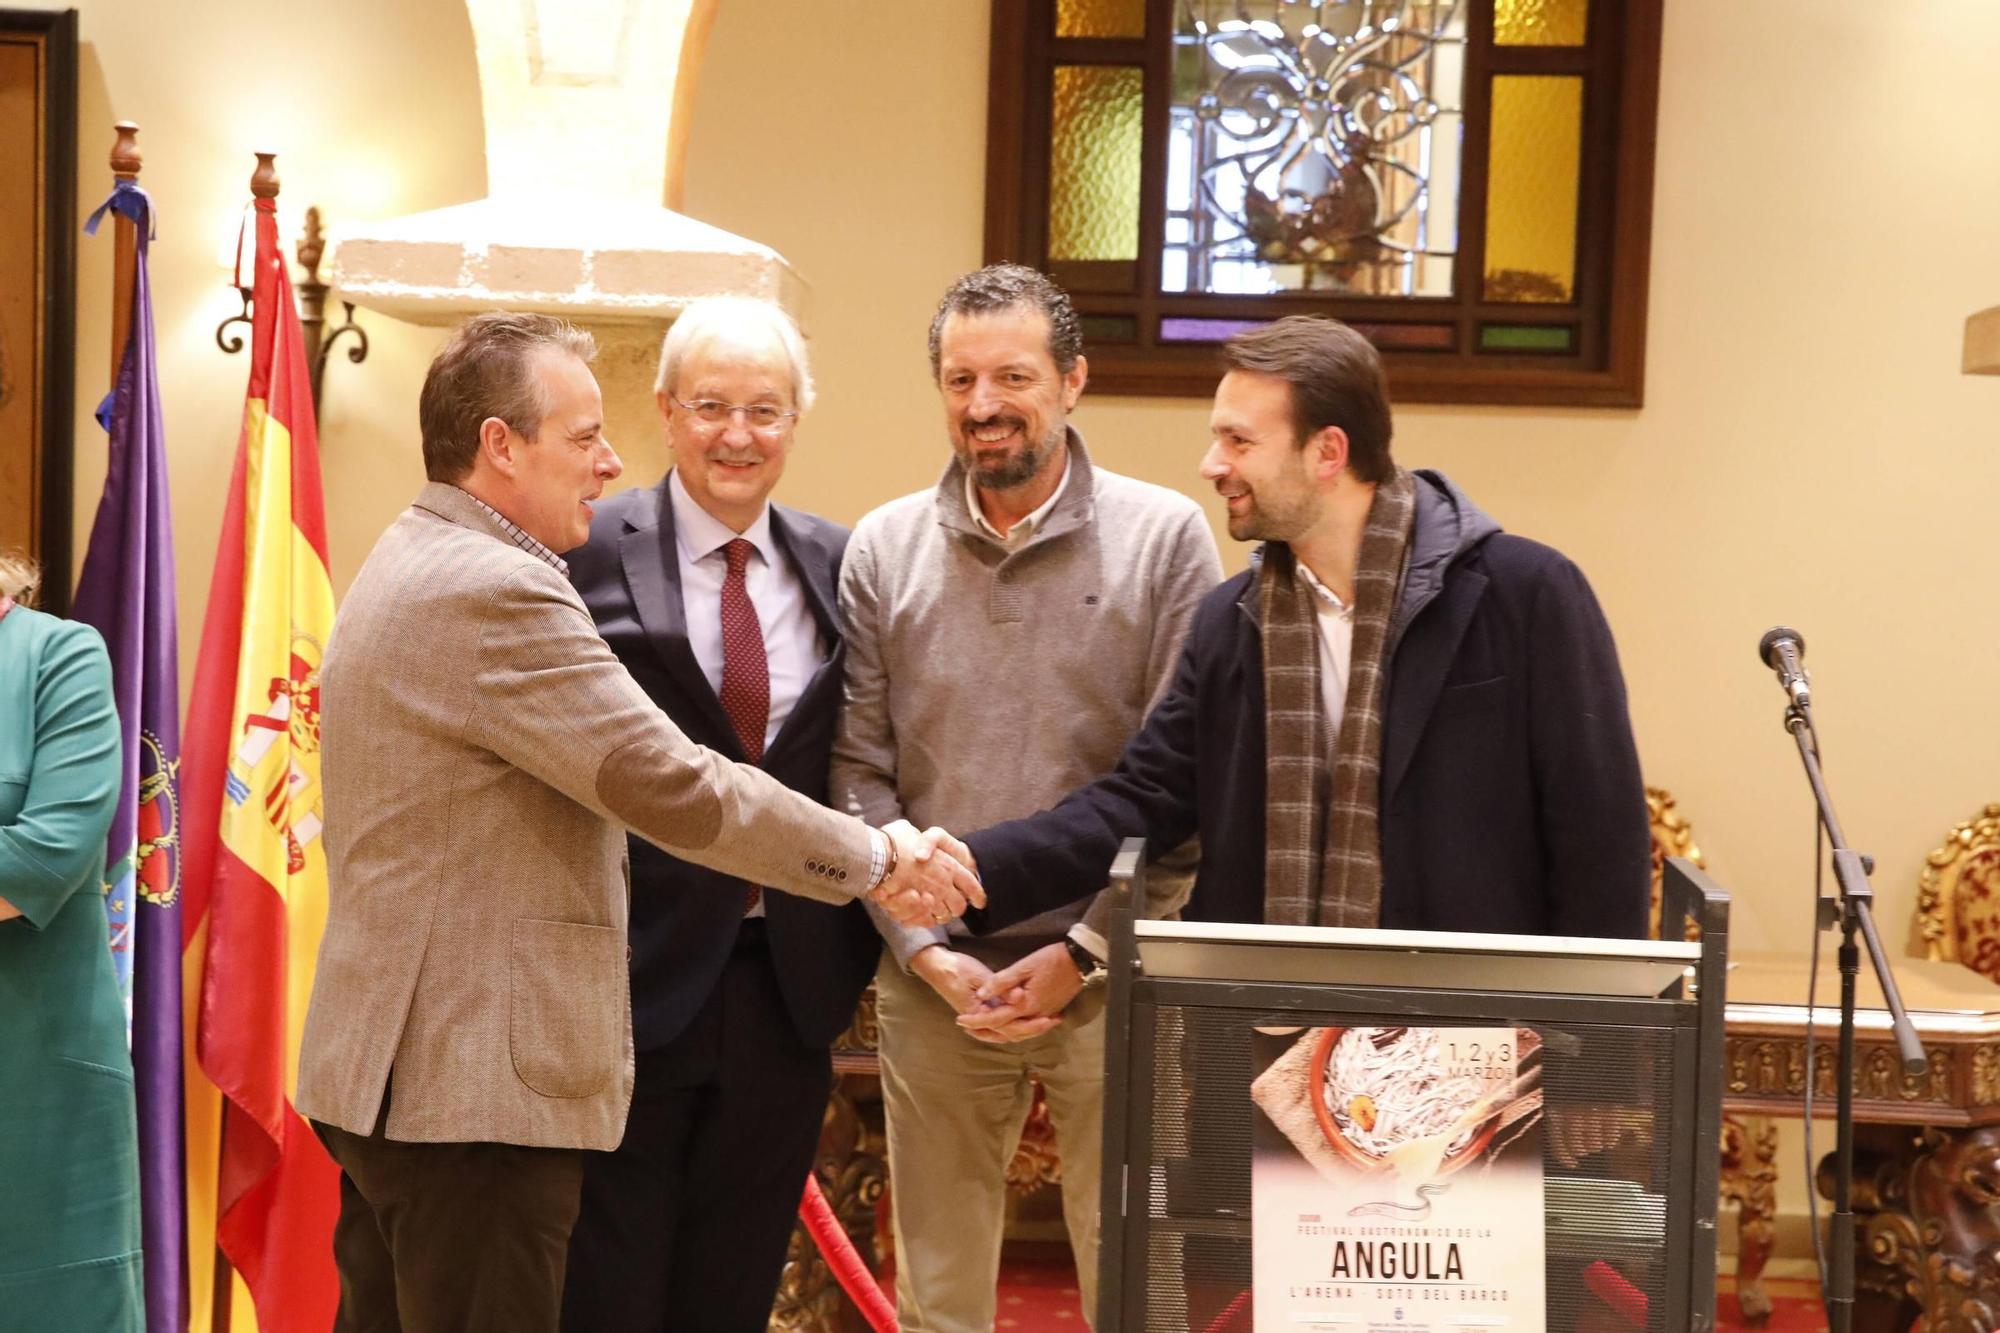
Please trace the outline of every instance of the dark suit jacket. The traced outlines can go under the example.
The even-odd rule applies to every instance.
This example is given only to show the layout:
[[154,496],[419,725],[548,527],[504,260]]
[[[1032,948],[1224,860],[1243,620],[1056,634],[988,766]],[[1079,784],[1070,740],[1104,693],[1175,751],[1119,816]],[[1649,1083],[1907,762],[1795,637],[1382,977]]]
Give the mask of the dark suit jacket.
[[[1637,938],[1646,930],[1650,861],[1643,789],[1613,640],[1589,585],[1574,564],[1549,547],[1504,533],[1439,474],[1420,472],[1409,569],[1391,625],[1381,778],[1382,927],[1390,928]],[[967,916],[974,929],[993,929],[1099,888],[1122,837],[1145,836],[1151,849],[1173,848],[1199,830],[1203,858],[1186,919],[1253,923],[1263,921],[1266,766],[1261,632],[1254,570],[1219,585],[1198,610],[1173,682],[1112,774],[1044,812],[968,836],[993,907]]]
[[[598,504],[588,544],[567,555],[571,577],[606,642],[645,691],[693,740],[741,762],[743,748],[687,641],[672,509],[665,478],[655,488],[626,490]],[[637,838],[630,840],[632,899],[630,932],[634,1039],[636,1050],[656,1050],[674,1039],[705,1001],[728,959],[742,918],[745,883],[674,857]],[[759,765],[783,784],[823,802],[841,693],[844,645],[835,588],[848,530],[815,516],[773,504],[772,535],[803,583],[807,601],[832,654],[807,686]],[[858,903],[836,907],[769,892],[763,896],[773,963],[797,1035],[809,1045],[826,1046],[844,1029],[879,957],[880,939]]]

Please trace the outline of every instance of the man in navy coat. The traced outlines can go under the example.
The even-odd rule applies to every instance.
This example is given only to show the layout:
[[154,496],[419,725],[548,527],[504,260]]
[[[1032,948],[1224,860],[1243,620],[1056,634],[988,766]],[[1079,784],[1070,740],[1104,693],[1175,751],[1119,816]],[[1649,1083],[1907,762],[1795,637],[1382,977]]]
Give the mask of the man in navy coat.
[[[847,1025],[879,956],[880,940],[860,906],[832,907],[730,880],[632,839],[630,940],[636,1083],[627,1134],[616,1152],[587,1155],[581,1212],[572,1238],[562,1326],[580,1333],[763,1333],[831,1085],[829,1045]],[[836,584],[848,531],[826,520],[768,502],[813,392],[803,343],[787,316],[766,302],[713,298],[692,304],[668,332],[655,391],[675,466],[657,486],[620,493],[599,504],[587,545],[569,554],[571,576],[606,641],[651,698],[697,742],[762,768],[792,788],[823,801],[842,688],[843,647]]]
[[[1267,900],[1273,853],[1307,869],[1305,924],[1633,938],[1646,932],[1650,868],[1643,790],[1612,634],[1581,571],[1554,549],[1505,532],[1442,474],[1399,470],[1389,455],[1391,424],[1381,360],[1362,336],[1332,320],[1291,317],[1231,339],[1201,471],[1227,503],[1231,536],[1263,541],[1250,571],[1220,585],[1199,608],[1171,686],[1112,773],[1045,811],[968,837],[992,905],[966,919],[989,930],[1097,889],[1122,839],[1141,834],[1155,853],[1199,834],[1204,855],[1186,919],[1251,923],[1282,919]],[[1297,570],[1295,666],[1316,655],[1318,735],[1336,786],[1351,757],[1338,737],[1362,722],[1344,696],[1365,665],[1376,673],[1370,783],[1341,797],[1366,817],[1358,825],[1332,810],[1291,847],[1273,831],[1274,783],[1297,783],[1271,762],[1267,704],[1265,565]],[[1367,609],[1365,544],[1393,488],[1403,503],[1402,545],[1389,542],[1380,627],[1371,647],[1355,617]],[[1348,877],[1341,855],[1377,871],[1343,913],[1331,898]],[[980,1019],[1001,1024],[1035,1009],[1036,996],[1021,993]],[[1288,725],[1278,746],[1297,759],[1303,749]],[[1346,828],[1350,845],[1324,855]]]

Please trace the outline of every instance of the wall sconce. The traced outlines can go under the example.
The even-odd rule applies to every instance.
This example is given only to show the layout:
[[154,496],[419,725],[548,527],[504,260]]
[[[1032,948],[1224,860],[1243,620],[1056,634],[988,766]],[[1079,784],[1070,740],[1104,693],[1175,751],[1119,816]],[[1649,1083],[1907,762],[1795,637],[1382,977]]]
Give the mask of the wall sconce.
[[342,301],[344,322],[326,331],[324,313],[329,287],[319,278],[319,268],[325,248],[320,211],[315,205],[306,211],[304,231],[296,250],[301,273],[295,281],[314,404],[318,407],[322,374],[333,345],[345,334],[353,334],[354,345],[347,349],[347,358],[353,365],[364,362],[370,349],[367,333],[354,319],[354,302]]
[[[326,248],[319,209],[315,205],[306,210],[304,228],[296,247],[297,269],[292,275],[315,409],[320,405],[323,370],[334,343],[351,332],[355,343],[346,351],[350,363],[364,363],[369,349],[368,334],[354,319],[355,304],[343,301],[344,321],[328,332],[325,328],[325,305],[329,289],[317,272]],[[233,324],[251,325],[253,288],[244,283],[240,232],[230,281],[241,299],[241,311],[222,320],[215,332],[217,344],[227,354],[239,352],[244,344],[242,334],[229,332]],[[279,185],[272,154],[260,153],[258,166],[251,180],[252,195],[259,198],[276,198]]]

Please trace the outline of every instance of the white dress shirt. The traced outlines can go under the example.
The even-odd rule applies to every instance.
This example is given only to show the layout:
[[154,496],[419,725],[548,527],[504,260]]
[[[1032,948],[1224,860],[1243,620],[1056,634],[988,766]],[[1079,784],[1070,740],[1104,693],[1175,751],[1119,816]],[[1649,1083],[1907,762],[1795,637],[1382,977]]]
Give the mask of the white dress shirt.
[[1353,630],[1353,610],[1324,585],[1303,562],[1297,562],[1296,569],[1312,598],[1318,635],[1319,677],[1329,741],[1324,753],[1330,756],[1336,752],[1344,716],[1344,708],[1351,665]]
[[[800,696],[829,655],[799,576],[783,556],[772,535],[769,504],[741,535],[705,511],[689,494],[676,471],[668,477],[688,643],[710,687],[719,697],[724,666],[720,600],[728,564],[723,547],[740,536],[756,548],[745,569],[745,588],[762,630],[769,675],[769,711],[764,737],[767,749],[776,737]],[[749,913],[752,917],[765,915],[762,900]]]
[[801,579],[782,554],[772,535],[768,503],[748,529],[739,535],[700,507],[689,495],[676,471],[669,479],[687,635],[690,646],[711,688],[719,695],[724,665],[720,601],[727,565],[723,547],[740,536],[756,549],[745,570],[745,586],[763,634],[770,682],[770,703],[765,735],[766,747],[775,739],[799,697],[828,656]]

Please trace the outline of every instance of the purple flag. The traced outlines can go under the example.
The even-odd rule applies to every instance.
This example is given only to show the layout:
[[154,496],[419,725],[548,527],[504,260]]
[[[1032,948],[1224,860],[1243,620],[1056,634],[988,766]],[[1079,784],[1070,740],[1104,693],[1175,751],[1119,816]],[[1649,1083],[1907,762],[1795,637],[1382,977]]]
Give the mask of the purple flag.
[[132,182],[122,181],[85,227],[92,234],[108,209],[133,220],[138,237],[129,337],[114,390],[97,414],[109,431],[108,471],[71,614],[99,630],[109,650],[124,742],[125,785],[108,837],[106,883],[113,951],[126,994],[135,1071],[146,1306],[148,1333],[184,1333],[188,1323],[182,1061],[179,744],[175,583],[167,473],[148,268],[153,212],[148,195]]

